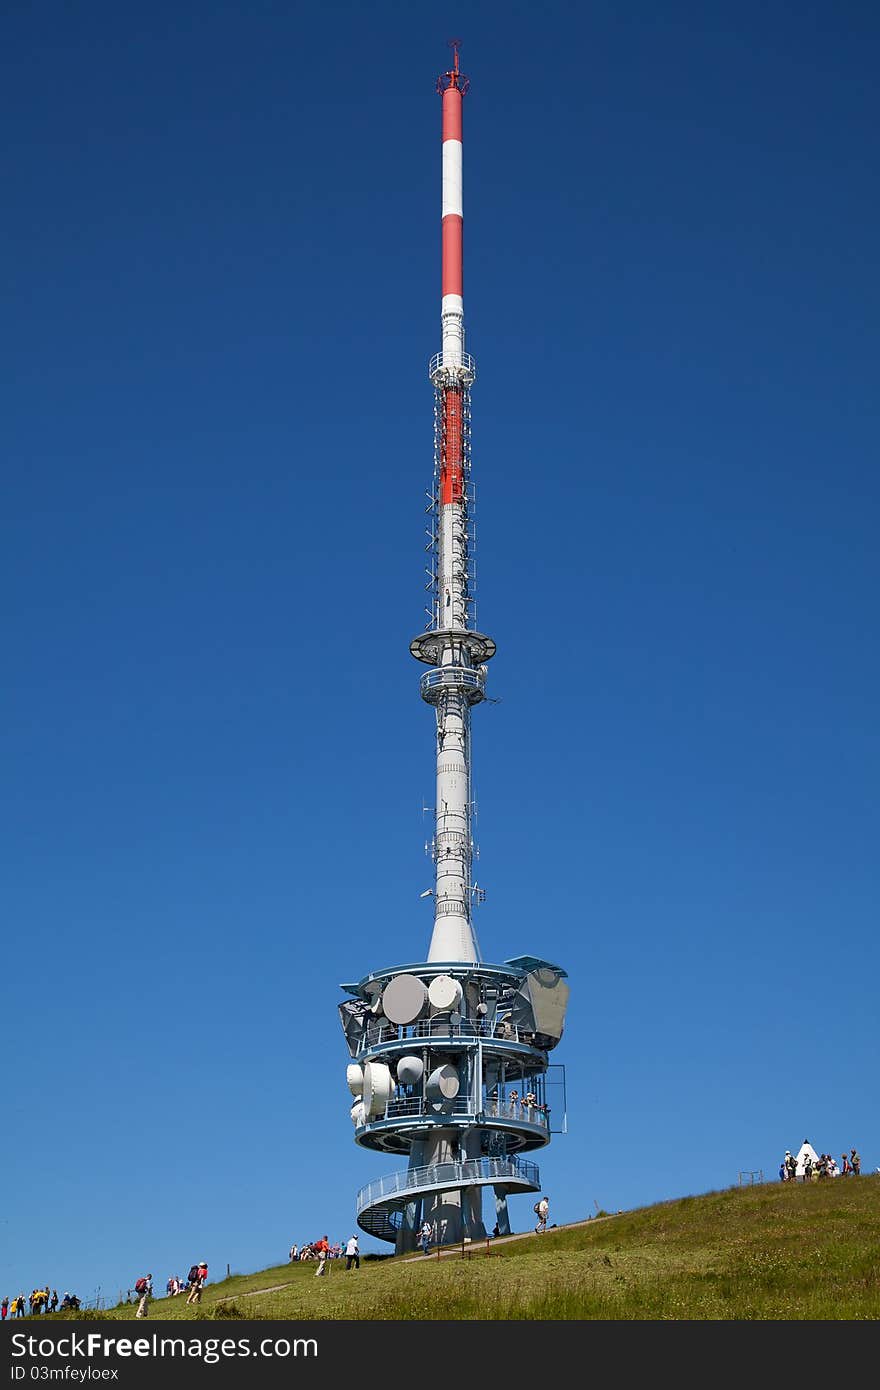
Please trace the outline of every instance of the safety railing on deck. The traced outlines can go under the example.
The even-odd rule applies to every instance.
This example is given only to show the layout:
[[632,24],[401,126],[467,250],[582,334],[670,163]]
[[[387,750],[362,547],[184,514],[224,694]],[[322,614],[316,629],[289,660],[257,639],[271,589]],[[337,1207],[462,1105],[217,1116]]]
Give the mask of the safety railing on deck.
[[535,1190],[540,1190],[540,1176],[538,1166],[530,1162],[510,1157],[482,1157],[477,1159],[436,1164],[405,1170],[374,1180],[359,1191],[357,1198],[357,1213],[382,1202],[424,1191],[491,1183],[511,1183]]
[[371,1022],[366,1025],[363,1035],[363,1042],[369,1048],[386,1042],[447,1037],[465,1039],[490,1039],[532,1045],[534,1034],[528,1030],[522,1030],[507,1020],[486,1021],[462,1019],[454,1024],[447,1015],[418,1020],[414,1024],[399,1026],[386,1022]]
[[387,1104],[385,1111],[378,1119],[416,1118],[423,1116],[435,1117],[439,1114],[454,1116],[474,1116],[481,1114],[487,1119],[497,1119],[527,1123],[549,1128],[549,1113],[546,1107],[537,1103],[530,1104],[514,1099],[484,1098],[482,1111],[475,1112],[472,1099],[460,1097],[450,1101],[432,1102],[419,1097],[405,1097],[390,1100]]

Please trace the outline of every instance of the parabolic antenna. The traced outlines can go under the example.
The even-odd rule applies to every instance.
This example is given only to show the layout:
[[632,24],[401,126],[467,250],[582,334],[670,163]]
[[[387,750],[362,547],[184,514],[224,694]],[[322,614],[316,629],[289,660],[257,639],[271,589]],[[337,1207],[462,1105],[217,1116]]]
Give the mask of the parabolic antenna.
[[363,1103],[366,1114],[372,1118],[383,1115],[392,1090],[392,1079],[388,1066],[380,1062],[367,1062],[364,1066]]
[[363,1089],[363,1068],[357,1063],[352,1063],[347,1066],[346,1077],[349,1088],[353,1096],[361,1097]]
[[429,1075],[426,1085],[426,1092],[429,1100],[441,1102],[454,1099],[458,1094],[460,1087],[460,1081],[457,1069],[452,1065],[447,1063],[438,1067]]
[[428,991],[423,981],[414,975],[401,974],[393,977],[386,987],[382,996],[382,1008],[386,1016],[391,1022],[400,1026],[414,1022],[424,1011],[428,997]]
[[424,1065],[422,1059],[415,1055],[407,1055],[400,1058],[397,1065],[397,1076],[400,1083],[410,1085],[418,1083],[422,1078],[424,1071]]
[[462,988],[460,983],[452,977],[447,975],[441,975],[434,978],[428,988],[428,996],[432,1009],[437,1012],[458,1009],[462,999]]

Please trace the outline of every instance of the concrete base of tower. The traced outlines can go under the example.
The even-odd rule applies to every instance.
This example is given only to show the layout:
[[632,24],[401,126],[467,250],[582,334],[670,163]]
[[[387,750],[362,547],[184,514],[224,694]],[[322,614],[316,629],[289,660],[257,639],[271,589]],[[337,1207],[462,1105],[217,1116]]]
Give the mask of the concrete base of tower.
[[[460,1243],[463,1235],[462,1204],[462,1193],[460,1188],[428,1193],[422,1199],[423,1211],[422,1220],[431,1224],[434,1244],[444,1245]],[[423,1142],[423,1154],[422,1163],[426,1165],[457,1164],[460,1160],[460,1133],[456,1128],[434,1130]]]
[[[444,1246],[458,1244],[463,1240],[485,1240],[486,1234],[482,1211],[482,1184],[428,1192],[404,1206],[395,1242],[396,1253],[405,1253],[418,1247],[421,1224],[426,1221],[432,1228],[432,1244]],[[477,1128],[470,1133],[451,1128],[434,1131],[428,1137],[413,1144],[410,1159],[410,1171],[438,1165],[460,1166],[462,1160],[479,1160],[481,1151],[481,1134]]]
[[[482,1213],[483,1188],[479,1184],[461,1190],[464,1234],[472,1240],[485,1240],[486,1234]],[[462,1135],[461,1144],[465,1158],[469,1160],[479,1159],[481,1155],[481,1132],[477,1129]]]
[[496,1222],[499,1236],[506,1236],[511,1234],[506,1189],[495,1187],[495,1202]]

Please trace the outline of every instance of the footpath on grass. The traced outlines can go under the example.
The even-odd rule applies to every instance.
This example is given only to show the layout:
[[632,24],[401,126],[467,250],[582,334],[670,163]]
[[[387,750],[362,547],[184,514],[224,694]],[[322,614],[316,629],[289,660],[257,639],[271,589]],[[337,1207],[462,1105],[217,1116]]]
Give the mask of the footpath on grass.
[[[490,1254],[495,1247],[504,1244],[537,1237],[538,1233],[534,1230],[512,1234],[508,1236],[490,1237],[476,1241],[465,1241],[449,1246],[438,1247],[427,1254],[412,1255],[403,1260],[404,1263],[456,1256],[460,1258],[463,1251],[466,1256],[470,1254]],[[584,1220],[563,1225],[551,1225],[546,1228],[546,1232],[577,1229],[613,1218],[610,1214],[606,1216],[588,1218]]]
[[[490,1254],[497,1246],[525,1239],[536,1238],[538,1233],[532,1230],[513,1234],[508,1236],[488,1237],[482,1240],[469,1242],[461,1242],[452,1246],[438,1247],[428,1254],[413,1254],[404,1259],[401,1263],[418,1262],[440,1258]],[[234,1294],[217,1300],[218,1303],[268,1294],[284,1290],[290,1287],[290,1282]],[[572,1230],[613,1218],[609,1215],[566,1224],[547,1226],[547,1233],[554,1230]],[[328,1262],[327,1271],[329,1276],[332,1262]]]

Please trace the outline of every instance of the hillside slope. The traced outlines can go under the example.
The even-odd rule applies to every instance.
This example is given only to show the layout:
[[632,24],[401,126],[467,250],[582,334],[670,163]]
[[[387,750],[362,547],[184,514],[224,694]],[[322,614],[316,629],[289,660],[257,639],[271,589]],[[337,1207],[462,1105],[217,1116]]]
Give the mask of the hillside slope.
[[[227,1318],[382,1320],[643,1319],[877,1319],[880,1314],[880,1175],[808,1185],[767,1184],[688,1197],[546,1233],[474,1247],[469,1254],[363,1260],[360,1270],[346,1271],[344,1261],[330,1262],[327,1278],[316,1279],[312,1262],[284,1265],[246,1276],[237,1275],[205,1289],[200,1307],[188,1309],[182,1296],[152,1302],[150,1319]],[[129,1304],[96,1316],[134,1319],[135,1310]]]

